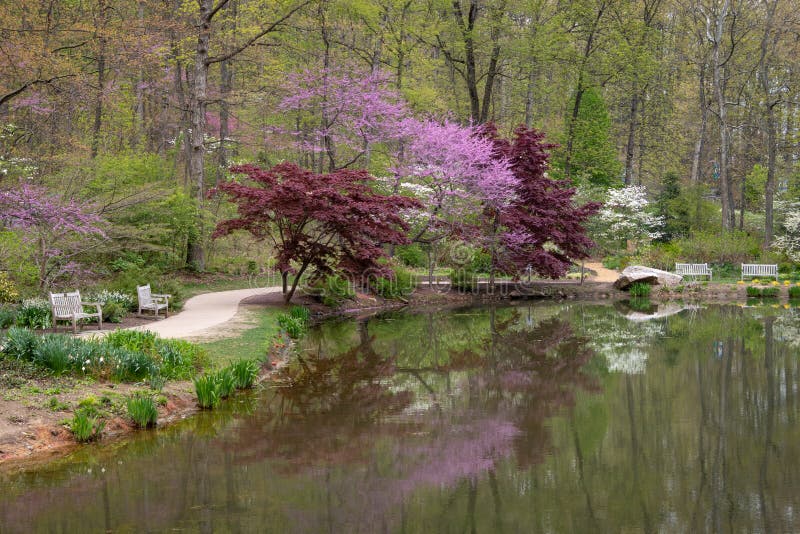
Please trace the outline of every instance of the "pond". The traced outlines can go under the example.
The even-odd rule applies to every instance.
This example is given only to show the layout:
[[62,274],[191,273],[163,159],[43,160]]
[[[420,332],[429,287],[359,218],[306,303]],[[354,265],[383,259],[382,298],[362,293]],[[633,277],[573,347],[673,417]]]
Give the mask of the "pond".
[[384,314],[364,321],[344,320],[322,323],[303,341],[298,358],[282,372],[279,384],[233,400],[216,412],[202,414],[158,432],[143,432],[124,442],[88,446],[64,459],[26,471],[0,474],[0,532],[134,532],[178,530],[212,532],[730,532],[800,532],[800,405],[798,351],[800,344],[800,312],[776,306],[744,307],[735,305],[703,307],[592,304],[575,302]]

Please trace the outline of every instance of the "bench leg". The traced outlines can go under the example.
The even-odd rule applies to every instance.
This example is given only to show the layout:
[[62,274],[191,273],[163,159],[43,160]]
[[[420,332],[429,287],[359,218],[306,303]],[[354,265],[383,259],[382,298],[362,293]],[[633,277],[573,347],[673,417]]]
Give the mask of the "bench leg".
[[73,317],[72,322],[73,330],[73,334],[77,334],[77,319]]

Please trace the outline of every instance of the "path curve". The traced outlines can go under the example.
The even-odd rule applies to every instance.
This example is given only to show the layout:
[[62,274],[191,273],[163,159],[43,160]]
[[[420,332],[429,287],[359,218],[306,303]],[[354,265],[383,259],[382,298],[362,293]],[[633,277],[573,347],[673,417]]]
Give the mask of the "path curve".
[[149,331],[157,334],[163,338],[188,338],[200,336],[230,320],[236,315],[241,301],[253,296],[282,291],[280,286],[253,288],[206,293],[194,296],[185,302],[181,312],[166,319],[149,324],[131,328],[132,330]]
[[599,262],[585,262],[585,267],[597,273],[596,276],[587,277],[590,281],[597,282],[614,282],[620,277],[619,272],[606,268]]

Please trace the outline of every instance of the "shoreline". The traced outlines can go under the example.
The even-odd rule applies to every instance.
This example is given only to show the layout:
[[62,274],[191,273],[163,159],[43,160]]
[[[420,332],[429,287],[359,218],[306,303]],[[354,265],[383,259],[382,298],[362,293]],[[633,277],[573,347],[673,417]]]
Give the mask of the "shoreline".
[[[54,387],[47,389],[26,387],[17,388],[21,398],[13,398],[14,387],[8,387],[2,382],[5,377],[0,369],[1,416],[6,420],[0,422],[0,470],[27,469],[67,455],[81,446],[61,422],[72,416],[75,408],[51,410],[44,406],[35,406],[29,402],[31,395],[47,396],[49,391],[60,389],[63,382],[76,390],[66,399],[77,403],[78,397],[103,396],[110,395],[119,398],[142,389],[141,385],[112,383],[107,381],[88,384],[75,377],[41,377],[33,379]],[[613,302],[629,299],[629,293],[615,289],[611,283],[587,281],[583,284],[558,282],[529,284],[527,294],[496,294],[451,292],[428,288],[416,291],[406,302],[387,301],[369,296],[361,296],[343,308],[334,309],[303,299],[297,303],[311,307],[315,320],[345,317],[361,318],[386,311],[442,306],[446,307],[496,302],[543,301],[576,301]],[[655,286],[649,298],[654,303],[681,301],[694,304],[730,304],[747,302],[745,284],[690,284],[678,289]],[[161,394],[166,397],[166,403],[159,407],[159,422],[156,430],[166,427],[202,411],[197,405],[192,381],[167,382]],[[106,420],[102,443],[112,443],[138,431],[124,416],[118,414]],[[271,368],[263,368],[257,384],[271,381],[275,373],[288,359],[290,346],[270,360]],[[284,307],[272,296],[263,301],[246,299],[240,304],[249,306]],[[780,297],[770,300],[770,304],[784,304],[789,300],[785,286],[780,286]]]

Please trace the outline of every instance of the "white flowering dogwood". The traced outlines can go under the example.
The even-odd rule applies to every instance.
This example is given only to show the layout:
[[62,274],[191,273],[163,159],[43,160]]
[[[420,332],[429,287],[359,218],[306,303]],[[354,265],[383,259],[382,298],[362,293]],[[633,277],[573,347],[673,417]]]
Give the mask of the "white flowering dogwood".
[[800,203],[781,203],[776,206],[778,210],[784,213],[784,218],[782,226],[783,233],[774,238],[773,247],[787,255],[792,261],[796,262],[800,261]]
[[623,188],[609,190],[603,207],[598,214],[598,219],[602,228],[599,236],[610,241],[629,241],[638,246],[642,242],[661,237],[664,218],[651,213],[649,209],[650,204],[646,196],[646,192],[644,186],[628,186]]

